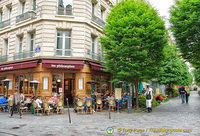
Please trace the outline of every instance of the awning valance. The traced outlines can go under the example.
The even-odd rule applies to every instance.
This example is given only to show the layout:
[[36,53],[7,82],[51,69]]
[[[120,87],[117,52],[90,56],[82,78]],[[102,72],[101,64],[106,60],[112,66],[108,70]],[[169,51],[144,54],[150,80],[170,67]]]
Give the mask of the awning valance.
[[63,69],[83,69],[84,63],[84,61],[68,60],[57,60],[47,59],[43,59],[42,62],[42,67],[46,68],[50,68]]
[[94,62],[89,62],[90,66],[91,64],[91,69],[94,70],[103,71],[107,68],[106,67],[99,64],[93,63]]
[[0,71],[5,71],[14,70],[28,68],[36,67],[37,65],[38,60],[33,60],[35,61],[22,62],[11,64],[1,65],[0,67]]

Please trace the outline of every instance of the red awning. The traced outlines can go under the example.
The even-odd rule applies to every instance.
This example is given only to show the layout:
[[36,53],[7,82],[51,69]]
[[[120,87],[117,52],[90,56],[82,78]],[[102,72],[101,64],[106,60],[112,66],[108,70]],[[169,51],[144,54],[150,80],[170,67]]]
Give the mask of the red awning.
[[103,71],[107,68],[106,67],[99,64],[93,63],[94,62],[89,62],[90,66],[91,64],[91,69],[96,70]]
[[6,71],[19,69],[30,68],[38,66],[37,65],[38,60],[34,60],[34,61],[23,62],[11,64],[1,65],[0,67],[0,71]]
[[68,60],[54,60],[50,59],[52,60],[43,59],[42,62],[42,67],[46,68],[50,68],[63,69],[83,69],[84,63],[84,61]]

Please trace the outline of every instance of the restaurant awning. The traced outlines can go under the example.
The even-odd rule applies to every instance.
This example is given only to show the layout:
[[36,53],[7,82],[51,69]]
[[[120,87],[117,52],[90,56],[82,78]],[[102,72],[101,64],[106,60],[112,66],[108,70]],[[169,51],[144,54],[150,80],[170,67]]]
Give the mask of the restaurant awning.
[[50,59],[46,60],[48,59],[43,59],[42,62],[42,67],[46,68],[50,68],[63,69],[83,69],[84,63],[84,61],[68,60],[54,60]]
[[37,65],[38,60],[34,60],[34,61],[23,62],[11,64],[1,65],[0,67],[0,71],[6,71],[13,70],[22,69],[36,67]]
[[94,62],[89,62],[90,66],[91,64],[91,69],[94,70],[103,71],[107,68],[106,67],[99,64],[93,63]]

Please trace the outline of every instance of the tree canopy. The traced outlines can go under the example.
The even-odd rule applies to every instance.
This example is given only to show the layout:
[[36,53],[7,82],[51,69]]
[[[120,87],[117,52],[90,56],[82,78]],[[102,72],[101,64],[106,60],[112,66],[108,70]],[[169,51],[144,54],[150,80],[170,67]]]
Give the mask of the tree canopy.
[[195,82],[196,85],[200,86],[200,69],[194,69],[193,74],[194,74]]
[[172,25],[171,24],[171,29],[175,38],[176,42],[176,43],[180,49],[181,53],[182,53],[182,57],[193,64],[193,66],[199,67],[200,65],[200,54],[199,56],[200,44],[200,1],[198,0],[176,0],[176,2],[174,6],[172,6],[171,11],[171,16],[170,21]]
[[100,40],[102,44],[105,51],[105,64],[108,68],[107,70],[113,73],[114,80],[121,80],[131,82],[134,80],[141,81],[145,79],[150,79],[158,75],[159,68],[163,59],[163,47],[167,44],[166,30],[164,25],[164,21],[158,16],[157,12],[146,3],[139,0],[127,0],[119,3],[112,9],[106,20],[107,24],[103,31],[106,37],[101,37]]

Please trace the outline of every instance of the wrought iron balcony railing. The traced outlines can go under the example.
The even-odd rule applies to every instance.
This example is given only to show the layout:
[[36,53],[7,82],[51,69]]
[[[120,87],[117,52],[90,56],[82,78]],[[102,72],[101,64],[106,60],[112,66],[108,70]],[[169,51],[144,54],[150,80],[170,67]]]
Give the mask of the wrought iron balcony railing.
[[26,51],[28,52],[24,52],[16,53],[14,54],[13,59],[16,60],[24,58],[30,58],[34,56],[34,52],[32,51]]
[[4,56],[0,56],[0,62],[3,62],[8,61],[8,56],[6,55]]
[[66,50],[60,49],[56,49],[55,52],[55,56],[71,56],[72,54],[72,50],[70,49],[64,49]]
[[93,14],[91,20],[101,26],[104,27],[106,26],[106,23],[100,18],[94,15]]
[[29,10],[31,11],[28,11],[24,13],[17,16],[16,17],[16,23],[26,20],[30,18],[32,18],[36,16],[36,14],[34,10]]
[[0,29],[10,25],[10,19],[0,22]]
[[73,15],[73,9],[71,8],[69,8],[57,7],[57,14],[60,15]]

